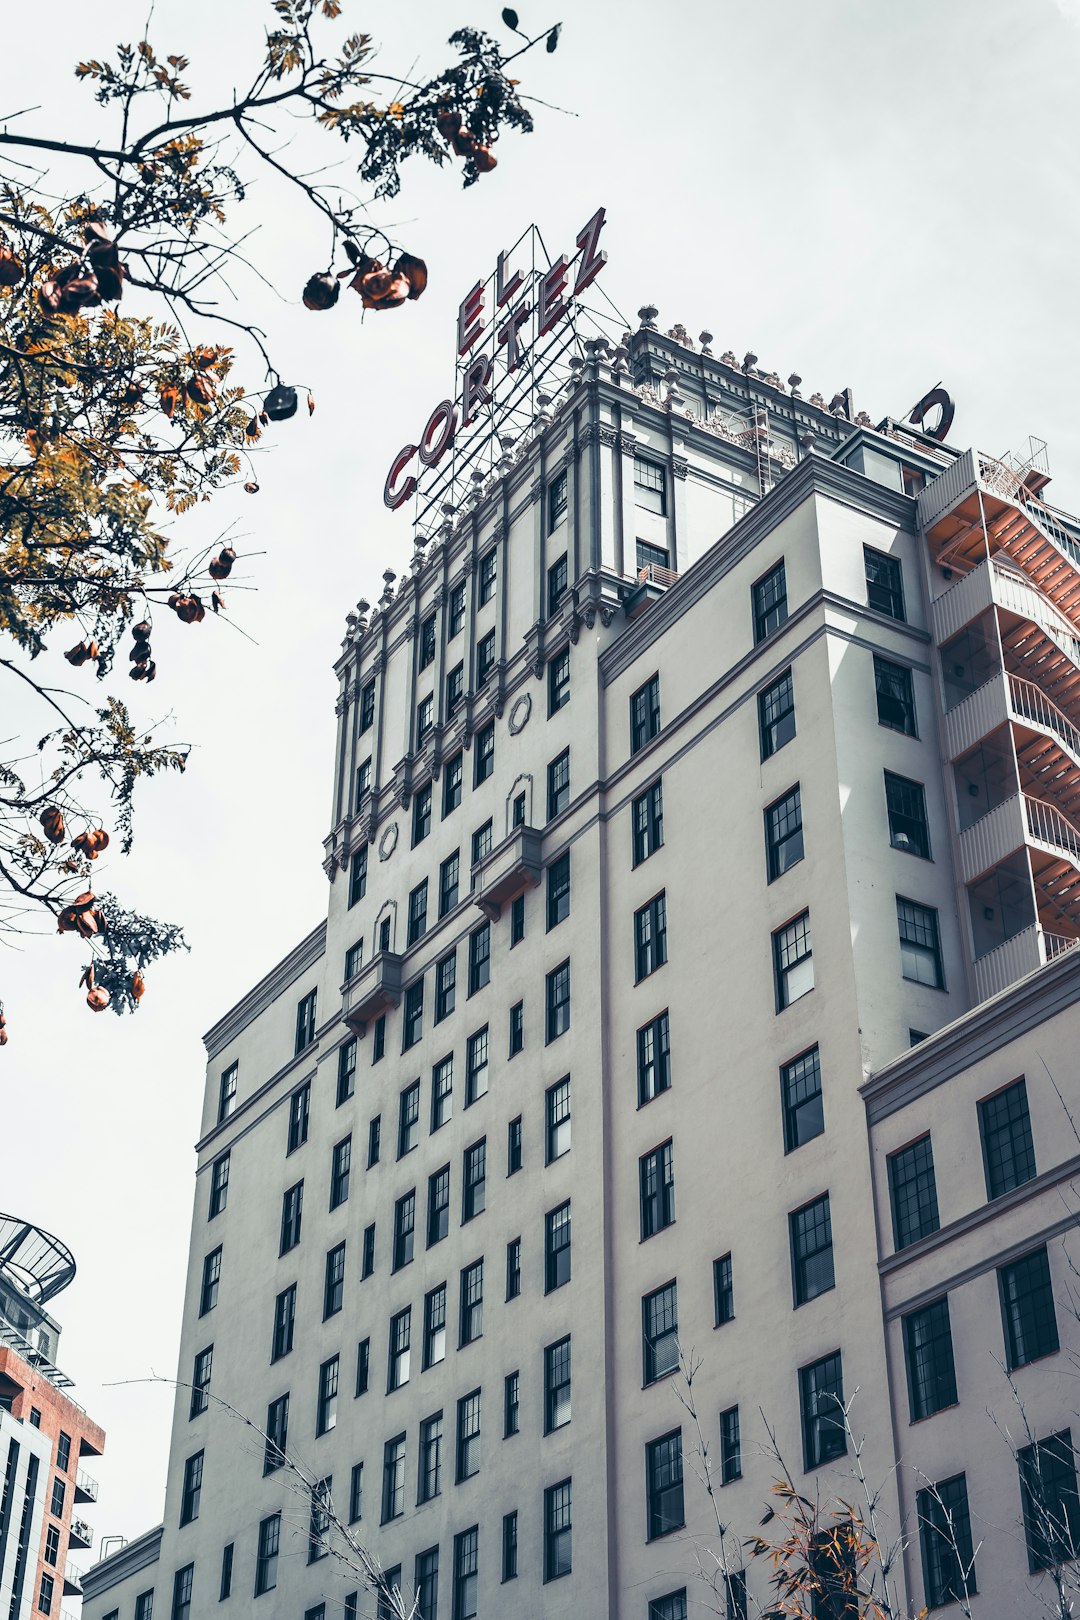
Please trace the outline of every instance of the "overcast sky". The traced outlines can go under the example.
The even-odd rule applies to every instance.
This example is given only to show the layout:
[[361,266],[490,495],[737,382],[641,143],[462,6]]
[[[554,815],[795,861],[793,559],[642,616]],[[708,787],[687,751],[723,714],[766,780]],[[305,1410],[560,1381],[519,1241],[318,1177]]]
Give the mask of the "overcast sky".
[[[126,1381],[174,1375],[205,1060],[200,1035],[324,914],[328,889],[320,865],[330,803],[337,656],[346,613],[360,596],[378,597],[383,569],[405,570],[411,549],[408,519],[381,504],[386,465],[452,386],[456,305],[532,219],[557,255],[600,204],[607,208],[605,291],[628,315],[654,301],[664,329],[677,321],[786,375],[793,369],[827,398],[846,385],[870,416],[901,415],[940,378],[958,403],[952,442],[1000,453],[1037,434],[1049,441],[1052,501],[1080,507],[1076,269],[1080,244],[1074,103],[1080,68],[1079,0],[667,0],[574,0],[557,54],[522,61],[523,89],[574,114],[536,108],[537,133],[500,141],[498,169],[464,192],[454,171],[406,170],[403,195],[382,213],[405,245],[428,260],[432,282],[422,303],[366,317],[348,292],[334,313],[314,315],[299,306],[299,288],[326,260],[327,242],[285,192],[256,187],[246,222],[263,226],[251,245],[284,297],[255,303],[286,379],[312,386],[318,410],[277,429],[255,499],[233,491],[176,528],[177,546],[237,523],[249,595],[230,592],[230,611],[257,644],[216,622],[156,631],[157,685],[128,694],[159,736],[196,744],[187,778],[149,785],[138,798],[134,855],[101,860],[99,881],[152,914],[185,924],[192,954],[156,968],[136,1019],[91,1015],[76,987],[80,949],[73,936],[0,945],[0,983],[12,1039],[0,1057],[0,1207],[50,1227],[75,1250],[79,1276],[55,1307],[64,1329],[59,1360],[109,1439],[93,1521],[98,1534],[136,1535],[160,1518],[172,1394],[165,1387]],[[68,65],[141,36],[147,5],[112,0],[109,8],[52,0],[43,39],[40,7],[11,8],[0,66],[0,115],[40,102],[15,128],[107,141],[112,130]],[[269,6],[252,0],[158,0],[149,33],[158,50],[189,55],[191,84],[243,85]],[[345,24],[375,31],[386,70],[421,73],[443,65],[450,28],[466,22],[499,32],[499,6],[486,0],[409,0],[382,9],[345,0]],[[40,732],[39,719],[4,714],[0,734]],[[521,0],[522,23],[537,29],[560,15]]]

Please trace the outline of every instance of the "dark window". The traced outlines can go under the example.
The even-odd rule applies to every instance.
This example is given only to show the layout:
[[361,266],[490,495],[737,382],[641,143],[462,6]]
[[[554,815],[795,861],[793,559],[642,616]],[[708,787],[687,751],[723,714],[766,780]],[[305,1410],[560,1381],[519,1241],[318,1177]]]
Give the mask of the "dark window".
[[476,734],[474,760],[474,787],[478,787],[493,774],[495,754],[495,722],[491,721]]
[[770,884],[803,859],[804,849],[800,786],[797,784],[782,797],[766,808],[764,813],[768,879]]
[[375,680],[371,679],[361,688],[360,697],[360,707],[358,731],[361,736],[372,726],[374,720],[375,698]]
[[874,668],[878,718],[879,724],[913,737],[917,736],[915,703],[911,670],[874,655]]
[[1002,1091],[977,1103],[987,1197],[990,1201],[1033,1178],[1036,1170],[1025,1079],[1021,1077]]
[[896,901],[903,978],[937,989],[945,989],[937,911],[897,896]]
[[489,601],[494,594],[497,576],[497,549],[493,547],[480,559],[478,605],[482,607]]
[[[65,1481],[55,1477],[52,1485],[50,1511],[54,1516],[59,1517],[63,1516],[66,1489]],[[29,1485],[29,1471],[26,1478]]]
[[[368,758],[357,767],[354,786],[354,814],[358,814],[362,808],[370,793],[371,781],[372,759]],[[365,872],[366,876],[366,848],[365,850]]]
[[946,1295],[903,1317],[903,1335],[908,1386],[910,1419],[915,1422],[956,1403],[957,1394],[948,1299]]
[[509,1241],[506,1246],[506,1290],[505,1299],[508,1301],[519,1296],[521,1291],[521,1238],[517,1237]]
[[775,983],[776,1011],[782,1011],[814,988],[814,974],[812,954],[812,937],[808,910],[772,935]]
[[376,1223],[372,1222],[364,1228],[361,1273],[361,1281],[373,1273],[375,1261]]
[[[490,818],[472,834],[472,867],[476,868],[490,855],[493,845],[493,824]],[[476,880],[474,875],[471,885],[474,889]]]
[[338,1050],[338,1059],[336,1105],[341,1106],[354,1095],[357,1058],[357,1042],[355,1036],[342,1044]]
[[[547,530],[549,534],[556,528],[566,515],[568,500],[568,484],[567,473],[565,469],[550,482],[547,489],[548,513]],[[565,570],[565,557],[562,561]]]
[[181,1527],[198,1518],[200,1505],[203,1474],[204,1452],[200,1451],[185,1459],[179,1523]]
[[461,803],[463,783],[463,759],[460,753],[447,762],[444,773],[443,786],[442,817],[444,818],[455,810]]
[[486,1201],[486,1136],[464,1150],[463,1162],[462,1223],[466,1223],[484,1210]]
[[218,1119],[219,1123],[232,1114],[236,1106],[238,1071],[238,1062],[229,1066],[221,1075],[219,1085]]
[[780,1073],[784,1131],[785,1151],[790,1152],[824,1132],[824,1122],[819,1050],[816,1046],[781,1067]]
[[344,968],[344,978],[346,982],[350,981],[360,970],[362,964],[363,940],[357,940],[346,953]]
[[[193,1585],[194,1564],[192,1563],[176,1571],[174,1576],[171,1615],[171,1620],[191,1620],[191,1609]],[[260,1548],[262,1537],[260,1531]]]
[[571,889],[570,851],[568,850],[547,868],[547,927],[549,931],[569,916]]
[[999,1290],[1004,1332],[1007,1364],[1010,1371],[1058,1350],[1059,1343],[1048,1255],[1045,1245],[998,1270]]
[[432,1068],[431,1132],[439,1129],[450,1120],[452,1107],[453,1061],[452,1055],[448,1055]]
[[366,892],[368,853],[367,845],[355,851],[351,858],[350,869],[349,904],[350,908],[359,902],[364,896]]
[[797,1307],[835,1286],[830,1204],[827,1193],[791,1214],[789,1220],[794,1302]]
[[479,1470],[481,1421],[481,1390],[475,1390],[457,1401],[456,1483],[476,1474]]
[[332,1153],[332,1160],[329,1209],[334,1210],[348,1199],[350,1182],[352,1138],[350,1134],[333,1146]]
[[268,1404],[266,1424],[263,1471],[265,1476],[284,1466],[288,1432],[289,1395],[286,1393]]
[[508,1056],[511,1058],[523,1050],[524,1042],[523,1009],[523,1002],[519,1001],[511,1007],[509,1015],[509,1051]]
[[310,1110],[310,1081],[291,1094],[289,1101],[289,1110],[287,1144],[287,1154],[290,1154],[307,1141],[309,1132]]
[[381,1116],[377,1115],[369,1121],[369,1132],[367,1166],[369,1169],[379,1162],[381,1147]]
[[838,1351],[799,1370],[799,1387],[805,1469],[810,1470],[846,1454],[847,1448],[841,1357]]
[[666,1009],[637,1032],[638,1102],[643,1105],[671,1087],[669,1015]]
[[571,1086],[570,1075],[565,1077],[547,1089],[545,1095],[545,1137],[546,1143],[545,1162],[549,1164],[570,1150],[571,1142]]
[[667,506],[666,497],[666,471],[664,467],[647,459],[635,456],[634,461],[634,490],[635,504],[643,509],[662,515],[666,515]]
[[410,946],[422,938],[427,928],[428,879],[425,879],[410,892],[408,903],[407,945]]
[[213,1161],[212,1168],[208,1215],[208,1219],[212,1219],[226,1209],[230,1167],[230,1152],[226,1152]]
[[504,1377],[504,1432],[503,1437],[507,1438],[519,1432],[520,1414],[520,1375],[517,1370]]
[[219,1601],[223,1601],[231,1596],[234,1553],[234,1543],[228,1543],[223,1547],[219,1591]]
[[673,1142],[669,1140],[639,1159],[640,1199],[640,1222],[641,1240],[646,1240],[675,1221],[675,1190],[673,1166]]
[[965,1474],[960,1474],[917,1492],[917,1504],[926,1604],[931,1609],[968,1597],[977,1591]]
[[772,756],[796,736],[796,722],[792,675],[790,667],[772,683],[758,693],[760,752],[762,761]]
[[212,1344],[196,1354],[193,1365],[191,1396],[189,1412],[189,1420],[199,1415],[207,1410],[209,1403],[208,1393],[211,1380],[213,1349]]
[[507,1176],[511,1175],[521,1170],[522,1166],[522,1119],[520,1115],[508,1122],[507,1153]]
[[570,751],[568,747],[555,759],[547,765],[547,819],[551,820],[563,812],[570,802]]
[[477,642],[477,655],[476,664],[478,689],[484,685],[495,664],[496,650],[496,634],[494,628]]
[[416,846],[428,836],[431,830],[432,796],[432,785],[428,783],[419,789],[413,800],[412,835],[412,846]]
[[477,1613],[478,1581],[478,1527],[473,1527],[454,1536],[454,1575],[452,1620],[475,1620]]
[[387,1393],[395,1391],[409,1380],[411,1355],[411,1307],[407,1307],[402,1311],[396,1314],[390,1320],[388,1340],[388,1356]]
[[785,563],[783,559],[752,586],[752,599],[755,643],[759,643],[784,623],[788,617]]
[[436,615],[433,611],[422,621],[420,629],[420,655],[419,662],[421,670],[427,667],[435,660],[436,650],[436,630],[437,626]]
[[443,1415],[441,1411],[420,1422],[420,1454],[418,1480],[418,1504],[434,1499],[441,1493],[443,1435]]
[[[445,688],[445,718],[448,722],[456,712],[462,701],[464,690],[464,668],[463,663],[459,663],[447,674]],[[444,801],[444,815],[447,808]]]
[[420,1114],[421,1092],[420,1080],[417,1080],[401,1091],[399,1098],[398,1152],[399,1159],[416,1148],[420,1138]]
[[895,1247],[899,1250],[938,1230],[940,1225],[936,1193],[936,1184],[930,1135],[928,1134],[889,1156],[887,1160]]
[[370,1355],[370,1338],[366,1338],[358,1342],[357,1349],[354,1399],[368,1392],[369,1385]]
[[304,1050],[314,1041],[316,1024],[316,1009],[317,991],[313,989],[299,1001],[297,1008],[296,1025],[295,1054],[298,1054]]
[[864,545],[863,549],[868,605],[872,608],[902,622],[906,620],[902,576],[901,560]]
[[560,710],[570,701],[570,652],[568,647],[551,659],[548,665],[548,712],[549,718]]
[[548,1293],[569,1282],[571,1275],[572,1236],[571,1205],[568,1201],[545,1214],[545,1292]]
[[1075,1558],[1080,1550],[1080,1500],[1078,1496],[1075,1459],[1070,1430],[1066,1429],[1020,1450],[1018,1460],[1029,1566],[1032,1573]]
[[415,1188],[397,1199],[395,1205],[392,1270],[397,1271],[412,1261],[414,1254],[416,1207]]
[[921,783],[885,771],[884,776],[890,839],[893,848],[928,859],[931,855],[924,788]]
[[336,1426],[339,1379],[339,1356],[335,1355],[320,1365],[317,1406],[316,1436],[320,1436]]
[[448,612],[448,639],[452,640],[463,628],[465,613],[466,587],[463,581],[451,589],[449,597]]
[[685,1522],[683,1488],[683,1459],[681,1447],[681,1428],[676,1430],[645,1445],[647,1518],[647,1536],[650,1541],[682,1527]]
[[572,1569],[572,1482],[568,1479],[544,1490],[544,1578],[545,1582],[570,1574]]
[[424,981],[422,977],[405,989],[402,1025],[403,1029],[402,1052],[408,1050],[422,1038],[424,991]]
[[637,983],[667,962],[666,921],[666,895],[663,891],[634,913],[635,977]]
[[571,1339],[568,1335],[560,1340],[546,1347],[544,1351],[544,1432],[549,1433],[571,1421],[572,1354],[571,1349]]
[[661,728],[660,711],[660,689],[659,674],[656,674],[630,697],[630,724],[631,754],[636,753],[658,734]]
[[546,1042],[550,1043],[568,1031],[571,1017],[571,997],[570,964],[568,959],[546,975],[545,986],[546,1032]]
[[547,617],[554,617],[557,612],[560,601],[567,589],[568,577],[567,558],[564,554],[547,569]]
[[416,706],[416,747],[421,746],[432,729],[434,721],[434,695],[429,693]]
[[374,1025],[372,1043],[372,1055],[371,1060],[373,1065],[381,1060],[385,1054],[385,1014],[381,1014],[376,1020]]
[[277,1294],[275,1301],[271,1362],[277,1361],[292,1351],[294,1340],[296,1309],[296,1283]]
[[446,1284],[442,1283],[425,1295],[424,1310],[424,1332],[423,1371],[440,1362],[445,1358],[446,1321]]
[[450,1167],[448,1163],[428,1177],[427,1233],[426,1244],[430,1247],[447,1237],[449,1228],[450,1183]]
[[439,898],[439,912],[440,918],[444,916],[456,906],[458,900],[459,878],[459,852],[455,851],[440,865]]
[[721,1412],[719,1417],[720,1443],[721,1483],[727,1484],[742,1477],[739,1409],[736,1405]]
[[640,570],[654,568],[670,569],[670,551],[666,548],[637,538],[635,542],[635,556],[636,566],[640,576]]
[[301,1236],[303,1196],[303,1181],[301,1180],[285,1191],[283,1198],[279,1253],[283,1255],[298,1244]]
[[650,1601],[647,1620],[687,1620],[687,1590],[683,1588]]
[[220,1244],[216,1249],[207,1254],[204,1259],[200,1295],[200,1316],[205,1315],[216,1306],[218,1300],[221,1265],[222,1248]]
[[732,1255],[729,1253],[713,1261],[714,1315],[715,1326],[719,1326],[735,1318],[734,1303]]
[[[328,1476],[316,1482],[311,1491],[308,1536],[308,1564],[315,1562],[329,1555],[329,1534],[332,1521],[332,1477]],[[321,1604],[306,1613],[305,1620],[325,1620],[325,1606]]]
[[466,1068],[465,1107],[471,1106],[481,1097],[487,1093],[489,1072],[488,1063],[488,1028],[485,1024],[483,1028],[468,1037],[466,1045]]
[[490,982],[491,929],[489,922],[485,922],[469,934],[468,995],[473,995]]
[[525,898],[523,894],[516,897],[511,904],[511,928],[510,943],[511,949],[523,940],[525,933]]
[[503,1583],[517,1577],[518,1563],[517,1549],[518,1545],[518,1516],[516,1510],[502,1516],[502,1552],[501,1579]]
[[632,806],[633,846],[633,863],[635,868],[662,846],[664,841],[663,830],[662,780],[658,780],[634,800]]
[[70,1464],[71,1438],[66,1432],[60,1430],[57,1441],[56,1467],[61,1472],[67,1472]]
[[363,1462],[353,1465],[350,1477],[349,1510],[349,1524],[355,1523],[362,1518],[363,1491]]
[[642,1303],[643,1345],[643,1383],[649,1384],[675,1370],[679,1361],[677,1295],[677,1283],[673,1281],[643,1297]]
[[385,1523],[403,1515],[405,1501],[406,1436],[402,1434],[384,1442],[382,1509],[381,1521]]

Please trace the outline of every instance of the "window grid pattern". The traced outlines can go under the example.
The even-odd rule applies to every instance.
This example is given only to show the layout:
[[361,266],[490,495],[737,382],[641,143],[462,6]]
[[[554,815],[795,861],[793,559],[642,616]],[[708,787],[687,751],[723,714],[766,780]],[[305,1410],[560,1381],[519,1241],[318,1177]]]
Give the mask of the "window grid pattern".
[[714,1260],[713,1267],[714,1289],[714,1309],[715,1325],[719,1326],[734,1319],[735,1313],[734,1304],[732,1255],[729,1253]]
[[841,1356],[838,1351],[799,1370],[799,1383],[805,1469],[810,1470],[846,1454],[847,1450]]
[[788,615],[785,565],[783,559],[752,586],[755,643],[759,643],[784,623]]
[[911,1422],[918,1421],[956,1403],[957,1391],[948,1299],[946,1295],[903,1317],[903,1332]]
[[1059,1350],[1059,1342],[1051,1277],[1047,1250],[1044,1246],[999,1269],[999,1289],[1004,1330],[1007,1365],[1010,1371]]
[[931,854],[924,785],[920,783],[885,771],[884,777],[891,847],[929,859]]
[[782,797],[766,808],[764,813],[768,879],[770,884],[788,871],[792,866],[803,859],[804,850],[800,784],[797,784]]
[[634,913],[635,969],[635,978],[638,983],[667,962],[666,914],[666,892],[661,892]]
[[978,1103],[979,1124],[988,1201],[992,1200],[1035,1177],[1036,1167],[1025,1079],[1022,1077],[1002,1091]]
[[937,910],[897,896],[896,901],[903,975],[905,979],[934,988],[944,989],[944,979]]
[[459,1345],[463,1347],[479,1338],[483,1331],[483,1262],[482,1258],[462,1269],[460,1280]]
[[544,1495],[544,1582],[570,1574],[572,1567],[572,1481],[568,1479],[545,1489]]
[[913,737],[917,736],[916,714],[912,673],[910,669],[874,655],[874,668],[878,721],[881,725]]
[[664,836],[662,779],[655,782],[632,802],[633,866],[637,866],[663,846]]
[[569,958],[547,974],[545,983],[546,1041],[550,1043],[568,1031],[570,1026],[571,1006],[570,961]]
[[675,1188],[673,1164],[673,1143],[670,1139],[642,1157],[639,1162],[640,1186],[640,1230],[642,1242],[673,1223],[675,1219]]
[[940,1226],[931,1139],[928,1134],[890,1156],[887,1160],[895,1247],[899,1250],[938,1230]]
[[976,1590],[970,1520],[965,1474],[960,1474],[917,1492],[916,1502],[927,1608],[932,1609],[974,1595]]
[[666,1009],[637,1032],[638,1086],[638,1103],[642,1106],[671,1087],[671,1078],[669,1014]]
[[819,1047],[815,1046],[783,1066],[780,1072],[784,1127],[785,1151],[789,1153],[824,1132],[824,1119]]
[[571,1205],[569,1200],[549,1212],[545,1215],[545,1292],[551,1292],[570,1281],[572,1234]]
[[794,1298],[796,1307],[835,1287],[834,1266],[829,1194],[826,1193],[789,1216]]
[[1066,1429],[1022,1449],[1018,1454],[1018,1462],[1029,1566],[1032,1573],[1075,1558],[1080,1550],[1080,1500],[1078,1496],[1075,1456],[1070,1430]]
[[683,1485],[683,1458],[681,1444],[681,1428],[646,1444],[646,1473],[647,1537],[650,1541],[682,1527],[685,1521]]
[[643,1297],[642,1305],[643,1331],[643,1383],[649,1384],[675,1370],[679,1359],[678,1334],[677,1283],[673,1281]]
[[773,935],[774,968],[776,984],[776,1008],[779,1013],[814,988],[814,972],[812,962],[812,937],[808,910]]
[[896,558],[868,546],[863,547],[868,606],[901,622],[906,622],[901,561]]
[[659,674],[656,674],[630,697],[631,754],[636,753],[658,734],[661,728],[660,711],[660,693]]

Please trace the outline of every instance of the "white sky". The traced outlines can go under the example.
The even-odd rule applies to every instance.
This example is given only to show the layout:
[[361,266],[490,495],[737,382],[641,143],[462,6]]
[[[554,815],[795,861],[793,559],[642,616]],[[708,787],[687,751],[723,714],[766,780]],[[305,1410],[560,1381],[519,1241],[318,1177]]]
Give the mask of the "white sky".
[[[1035,433],[1049,440],[1055,502],[1080,506],[1076,268],[1080,240],[1074,109],[1080,65],[1080,7],[1075,0],[700,0],[579,0],[567,13],[559,52],[524,59],[522,88],[576,112],[575,118],[537,108],[537,133],[500,142],[498,169],[465,193],[452,171],[406,170],[406,192],[383,216],[432,272],[423,302],[366,318],[348,291],[333,314],[309,314],[296,301],[306,276],[326,263],[325,238],[285,193],[257,188],[262,262],[287,298],[258,304],[286,379],[312,385],[318,412],[277,429],[278,450],[261,462],[262,495],[228,494],[177,529],[178,546],[238,521],[251,562],[236,571],[259,589],[229,602],[257,647],[218,623],[156,630],[157,685],[127,694],[159,734],[197,743],[187,778],[149,785],[138,798],[134,855],[99,862],[100,885],[187,929],[193,953],[156,969],[136,1019],[91,1015],[75,985],[82,951],[74,936],[0,947],[0,983],[12,1039],[0,1057],[0,1207],[43,1223],[74,1248],[79,1277],[55,1305],[64,1330],[59,1361],[110,1438],[92,1521],[100,1534],[137,1535],[160,1516],[172,1395],[166,1387],[121,1382],[174,1373],[204,1065],[200,1035],[321,917],[327,896],[320,864],[330,798],[336,684],[330,668],[352,603],[379,593],[383,568],[405,569],[411,548],[408,518],[381,505],[386,464],[453,384],[453,325],[459,300],[534,217],[553,252],[563,251],[599,204],[607,207],[605,290],[628,315],[655,301],[662,325],[713,330],[716,350],[753,348],[766,366],[802,373],[805,393],[853,387],[857,409],[899,415],[941,378],[958,403],[952,442],[1003,452]],[[52,1],[43,42],[39,9],[11,8],[0,66],[0,114],[41,102],[16,128],[107,141],[110,127],[66,65],[141,35],[147,4]],[[241,84],[269,6],[246,0],[157,0],[152,40],[192,58],[189,83]],[[414,0],[386,8],[383,65],[403,73],[441,66],[450,28],[466,22],[499,30],[499,4]],[[373,7],[345,0],[345,24],[373,27]],[[521,0],[522,22],[539,28],[560,14]],[[22,719],[4,714],[2,736]]]

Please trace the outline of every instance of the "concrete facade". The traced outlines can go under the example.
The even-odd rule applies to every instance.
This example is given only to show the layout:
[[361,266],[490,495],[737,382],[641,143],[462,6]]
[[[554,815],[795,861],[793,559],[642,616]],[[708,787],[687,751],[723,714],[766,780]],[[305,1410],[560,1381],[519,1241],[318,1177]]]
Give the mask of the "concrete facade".
[[[414,1584],[438,1565],[437,1615],[453,1620],[503,1613],[678,1620],[696,1605],[737,1614],[739,1598],[701,1583],[718,1542],[671,1347],[702,1358],[695,1385],[734,1563],[777,1471],[760,1412],[801,1489],[851,1496],[851,1454],[813,1461],[825,1430],[805,1408],[812,1379],[839,1365],[863,1466],[895,1535],[913,1513],[908,1464],[940,1480],[947,1415],[905,1432],[898,1407],[896,1323],[914,1299],[975,1263],[962,1224],[978,1189],[950,1185],[937,1242],[897,1258],[883,1237],[882,1167],[906,1108],[963,1123],[992,1080],[969,1059],[983,1010],[1077,978],[1070,774],[1080,781],[1060,678],[1040,711],[1016,709],[1010,657],[1037,683],[1038,657],[1007,643],[1035,592],[1047,645],[1061,651],[1080,567],[1016,469],[978,535],[1012,573],[1007,615],[972,538],[969,502],[984,495],[985,469],[921,434],[790,395],[773,376],[661,336],[648,313],[626,351],[593,350],[530,436],[348,634],[342,650],[325,921],[206,1036],[209,1055],[164,1528],[136,1569],[119,1554],[87,1578],[87,1620],[141,1620],[135,1600],[153,1586],[158,1619],[191,1620],[222,1600],[245,1612],[328,1618],[376,1612],[360,1571],[323,1551],[311,1487],[329,1479],[334,1509],[413,1601]],[[1008,1553],[1009,1610],[980,1588],[973,1614],[1038,1613],[1019,1535]],[[1020,1227],[1004,1211],[980,1228],[981,1264],[1037,1230],[1027,1195]],[[287,1395],[290,1468],[265,1470],[270,1407]],[[1056,551],[1053,583],[1023,582],[1025,525]],[[425,1367],[425,1313],[445,1285],[445,1347]],[[441,1478],[425,1492],[420,1446],[441,1418]],[[1015,1511],[1012,1459],[978,1512]],[[988,679],[1014,707],[955,716]],[[895,1577],[915,1612],[927,1598],[914,1555]],[[1037,1423],[1068,1426],[1039,1368]],[[918,1089],[944,1047],[956,1055],[948,1086]],[[1036,781],[1061,818],[1022,819]],[[750,1568],[749,1613],[768,1607],[767,1571]],[[993,1331],[981,1293],[964,1332]],[[994,836],[970,813],[978,786]],[[666,1316],[642,1317],[669,1284]],[[1077,1332],[1062,1315],[1059,1358]],[[909,1096],[879,1120],[879,1098]],[[1030,748],[1032,727],[1059,752]],[[1040,1135],[1037,1180],[1052,1160]]]

